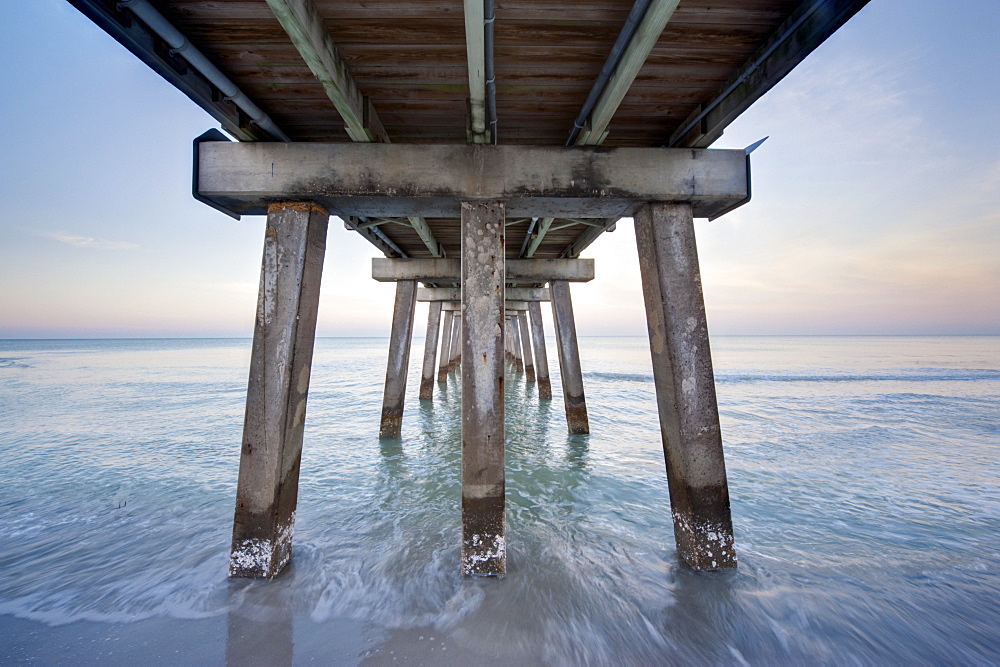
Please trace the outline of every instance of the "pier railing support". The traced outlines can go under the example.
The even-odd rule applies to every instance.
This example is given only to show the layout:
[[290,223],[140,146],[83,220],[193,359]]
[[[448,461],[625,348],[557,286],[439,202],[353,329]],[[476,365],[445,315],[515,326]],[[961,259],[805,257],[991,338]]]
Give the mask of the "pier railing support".
[[550,285],[560,367],[568,430],[570,434],[589,434],[589,420],[586,405],[575,323],[568,281],[552,280]]
[[531,347],[527,315],[525,311],[518,311],[516,318],[519,331],[519,337],[522,347],[522,355],[526,377],[526,382],[531,383],[535,383],[536,377]]
[[416,298],[417,282],[410,280],[399,280],[397,284],[386,375],[379,438],[399,438],[401,434],[401,426],[403,411]]
[[528,302],[531,327],[531,336],[533,347],[539,398],[544,399],[551,399],[552,395],[548,367],[547,354],[545,345],[544,328],[540,303],[536,301]]
[[437,379],[438,383],[443,383],[447,381],[449,366],[451,346],[455,344],[453,337],[453,329],[454,311],[444,311],[444,319],[442,327],[440,357]]
[[428,400],[432,399],[435,369],[435,365],[442,308],[442,301],[429,302],[428,321],[425,336],[425,345],[421,381],[419,392],[419,399]]
[[317,313],[329,215],[325,210],[311,203],[285,203],[269,205],[251,359],[229,569],[230,577],[275,577],[290,560],[306,405],[314,344]]
[[736,568],[729,497],[707,325],[694,232],[691,206],[687,203],[652,203],[640,209],[634,218],[662,439],[667,471],[676,545],[680,556],[695,569]]
[[504,233],[505,207],[502,201],[462,202],[461,210],[462,294],[462,505],[463,535],[461,561],[463,574],[503,576],[506,570],[504,440],[504,372],[505,268]]

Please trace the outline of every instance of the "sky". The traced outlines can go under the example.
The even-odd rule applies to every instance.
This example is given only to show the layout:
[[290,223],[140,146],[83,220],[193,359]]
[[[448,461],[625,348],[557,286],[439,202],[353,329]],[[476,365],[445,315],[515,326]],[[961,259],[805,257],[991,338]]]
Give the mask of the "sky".
[[[1000,39],[999,0],[874,0],[727,129],[714,148],[741,148],[769,135],[752,159],[753,201],[716,221],[695,221],[710,332],[714,335],[931,334],[1000,334]],[[190,198],[191,140],[217,123],[63,0],[4,1],[0,8],[0,260],[0,338],[179,337],[251,336],[265,224],[262,216],[235,221]],[[317,331],[319,336],[386,336],[389,332],[394,286],[370,280],[372,246],[331,218]],[[596,260],[596,280],[572,286],[579,335],[644,335],[646,330],[633,228],[626,219],[584,253]],[[422,336],[426,305],[420,304],[416,332]]]

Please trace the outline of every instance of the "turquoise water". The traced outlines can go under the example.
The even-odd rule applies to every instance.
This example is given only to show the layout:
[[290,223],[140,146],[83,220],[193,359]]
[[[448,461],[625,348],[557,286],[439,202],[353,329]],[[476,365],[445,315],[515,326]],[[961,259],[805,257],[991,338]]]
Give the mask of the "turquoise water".
[[675,556],[647,342],[641,338],[582,338],[581,348],[592,435],[567,437],[556,368],[552,368],[555,401],[539,403],[535,387],[516,374],[507,379],[508,576],[501,581],[459,577],[459,388],[454,375],[429,404],[416,399],[422,341],[414,341],[402,440],[379,442],[377,435],[387,344],[385,339],[319,339],[308,408],[292,568],[274,582],[227,581],[226,573],[249,355],[248,340],[0,341],[0,662],[56,663],[335,663],[492,664],[901,664],[924,663],[998,664],[1000,652],[1000,337],[822,338],[718,338],[713,347],[740,568],[735,572],[695,574],[680,566]]

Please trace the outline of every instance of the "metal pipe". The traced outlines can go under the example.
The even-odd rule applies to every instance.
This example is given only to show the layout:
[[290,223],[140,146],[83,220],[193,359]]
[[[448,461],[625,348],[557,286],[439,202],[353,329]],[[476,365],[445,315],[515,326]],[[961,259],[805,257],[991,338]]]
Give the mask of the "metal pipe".
[[618,64],[622,54],[631,40],[651,1],[652,0],[635,0],[627,18],[606,60],[598,77],[595,81],[582,108],[574,122],[574,126],[565,145],[572,146],[576,141],[607,83]]
[[196,48],[192,45],[182,33],[178,30],[146,0],[119,0],[118,5],[129,9],[170,46],[172,51],[180,55],[193,67],[222,92],[226,99],[232,102],[247,114],[250,119],[263,130],[285,142],[290,142],[289,138],[273,121],[267,114],[258,107],[229,79]]
[[497,126],[498,122],[496,104],[496,80],[494,64],[494,23],[495,19],[494,0],[485,0],[484,11],[484,66],[486,82],[488,123],[490,127],[491,143],[497,145]]
[[778,48],[787,40],[789,36],[803,24],[817,9],[826,4],[827,0],[817,0],[768,47],[747,69],[707,106],[675,136],[676,138],[668,143],[667,147],[672,147],[697,125],[717,106],[740,85]]
[[539,219],[538,217],[532,217],[527,230],[519,253],[519,257],[523,258],[532,234]]

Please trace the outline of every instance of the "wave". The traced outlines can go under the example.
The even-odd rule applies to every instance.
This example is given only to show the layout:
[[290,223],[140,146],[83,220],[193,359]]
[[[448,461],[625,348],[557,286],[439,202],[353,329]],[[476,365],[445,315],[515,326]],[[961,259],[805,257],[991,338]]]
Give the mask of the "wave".
[[[878,374],[802,374],[744,373],[740,374],[726,373],[717,373],[715,379],[718,384],[743,384],[759,382],[843,383],[868,382],[957,382],[1000,381],[1000,370],[986,369],[966,369],[951,371],[944,369],[916,369],[911,372]],[[585,378],[598,381],[619,382],[652,383],[654,377],[650,374],[618,373],[604,372],[590,372],[583,374]]]

